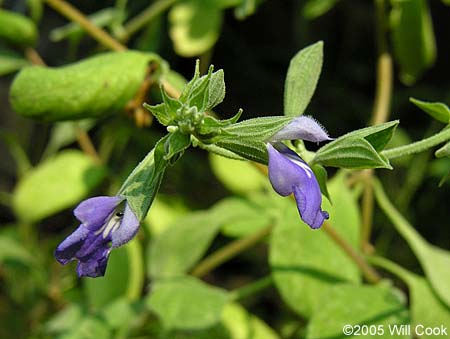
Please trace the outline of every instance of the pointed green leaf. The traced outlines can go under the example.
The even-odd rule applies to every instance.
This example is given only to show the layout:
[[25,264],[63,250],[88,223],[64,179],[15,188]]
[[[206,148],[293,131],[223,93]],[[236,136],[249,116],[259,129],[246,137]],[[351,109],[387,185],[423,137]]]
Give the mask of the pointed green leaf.
[[348,133],[338,138],[337,140],[350,137],[358,137],[365,138],[373,147],[377,152],[383,150],[392,137],[399,123],[399,120],[393,120],[385,123],[356,130]]
[[38,166],[28,172],[19,182],[14,191],[13,202],[14,211],[21,220],[32,222],[37,221],[54,214],[62,210],[73,206],[87,196],[91,190],[101,182],[106,173],[104,168],[99,166],[89,157],[80,151],[70,150],[66,150],[43,162]]
[[29,118],[48,121],[55,121],[77,119],[91,117],[96,118],[112,114],[123,109],[129,100],[134,97],[145,76],[149,61],[161,63],[161,59],[156,55],[131,51],[115,52],[101,54],[67,66],[55,68],[36,66],[24,67],[13,81],[10,93],[10,98],[13,109],[18,113]]
[[414,98],[410,98],[410,102],[414,103],[415,105],[431,116],[435,119],[441,122],[446,123],[450,123],[450,110],[448,106],[446,104],[438,102],[427,102],[419,100]]
[[165,328],[170,329],[180,329],[189,330],[205,328],[213,325],[219,323],[224,308],[228,300],[228,295],[226,291],[209,285],[195,278],[186,276],[182,278],[167,279],[155,282],[151,293],[147,300],[147,304],[151,310],[155,312],[161,320]]
[[156,194],[158,192],[165,170],[169,163],[164,158],[165,152],[164,145],[169,136],[167,135],[159,140],[155,146],[135,168],[125,181],[118,193],[120,195],[126,198],[128,203],[135,214],[140,221],[144,220]]
[[247,159],[256,161],[262,163],[267,163],[268,159],[267,156],[266,145],[267,141],[277,132],[289,123],[293,119],[290,117],[265,117],[246,120],[223,128],[224,133],[212,139],[213,142],[218,146],[226,149]]
[[[360,274],[358,268],[350,258],[321,230],[312,230],[300,220],[294,201],[286,200],[287,205],[283,210],[283,218],[274,230],[270,242],[270,251],[269,260],[276,286],[285,302],[295,311],[302,316],[307,317],[311,316],[316,307],[323,307],[321,301],[323,296],[332,286],[350,282],[357,284],[360,282]],[[360,220],[357,201],[347,187],[343,176],[340,175],[329,184],[330,194],[333,203],[332,207],[328,201],[323,201],[323,209],[329,212],[331,225],[349,244],[355,248],[359,245],[359,234]]]
[[[382,286],[358,286],[347,284],[341,285],[333,286],[323,298],[323,302],[317,308],[313,314],[307,328],[306,339],[325,339],[334,338],[338,339],[353,338],[360,338],[359,334],[364,338],[387,338],[408,339],[412,337],[407,334],[396,334],[391,337],[390,329],[394,325],[406,327],[409,323],[409,315],[404,300],[400,299],[397,292]],[[346,325],[354,327],[355,332],[351,331],[349,336],[342,332]],[[357,331],[355,325],[359,325],[361,328],[366,325],[370,329],[376,332],[371,332],[363,330]]]
[[385,168],[392,169],[387,158],[377,152],[369,142],[365,138],[355,137],[347,137],[343,138],[340,138],[322,147],[316,154],[313,160],[316,163],[326,166],[355,169],[376,168]]
[[224,100],[225,94],[225,87],[224,74],[223,70],[219,70],[213,73],[210,80],[209,84],[208,95],[208,101],[206,106],[206,110],[210,110],[219,104]]
[[323,57],[323,42],[320,41],[303,49],[294,56],[290,63],[285,82],[284,103],[284,115],[289,116],[298,116],[303,114],[313,95],[321,72]]

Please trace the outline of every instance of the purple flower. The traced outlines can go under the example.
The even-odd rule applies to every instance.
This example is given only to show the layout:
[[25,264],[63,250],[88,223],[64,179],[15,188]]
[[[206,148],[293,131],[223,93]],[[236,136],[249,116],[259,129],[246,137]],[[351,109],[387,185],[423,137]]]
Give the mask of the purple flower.
[[[296,201],[298,210],[303,221],[314,229],[320,228],[324,221],[329,217],[328,213],[321,210],[322,197],[319,185],[313,172],[309,166],[294,152],[278,141],[285,140],[302,139],[310,141],[317,142],[327,140],[331,140],[325,130],[312,118],[302,116],[295,119],[272,137],[267,145],[267,149],[269,158],[268,165],[270,181],[274,190],[282,196],[287,196],[293,193]],[[271,143],[276,143],[274,148]]]
[[55,252],[55,257],[60,263],[64,265],[73,260],[78,260],[77,272],[79,277],[86,276],[93,277],[104,276],[108,259],[111,249],[123,245],[132,239],[137,232],[139,227],[139,221],[129,206],[123,198],[116,196],[111,197],[107,196],[99,196],[82,201],[74,210],[74,215],[82,224],[62,242],[60,243]]

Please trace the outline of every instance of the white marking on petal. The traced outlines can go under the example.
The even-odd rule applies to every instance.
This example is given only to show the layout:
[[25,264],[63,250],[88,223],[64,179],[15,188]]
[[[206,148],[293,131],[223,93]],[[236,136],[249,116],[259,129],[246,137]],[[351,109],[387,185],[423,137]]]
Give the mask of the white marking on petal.
[[108,222],[103,232],[103,238],[106,238],[110,232],[112,232],[116,230],[120,224],[122,217],[114,215]]
[[313,172],[309,166],[303,162],[295,158],[285,154],[289,159],[291,161],[300,167],[305,171],[308,178],[312,178]]

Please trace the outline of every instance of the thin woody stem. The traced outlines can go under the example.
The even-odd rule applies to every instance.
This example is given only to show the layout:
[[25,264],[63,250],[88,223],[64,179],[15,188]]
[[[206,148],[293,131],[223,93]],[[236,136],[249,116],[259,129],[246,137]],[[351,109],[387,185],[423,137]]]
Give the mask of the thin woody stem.
[[[385,0],[374,0],[375,10],[375,29],[377,49],[376,89],[371,121],[372,126],[383,123],[388,120],[392,94],[393,74],[393,65],[386,38],[387,29],[388,29],[386,14],[386,5]],[[363,193],[362,204],[362,220],[361,247],[364,253],[369,254],[373,248],[370,241],[373,223],[373,215],[374,201],[372,184],[372,180],[374,175],[374,171],[370,169],[365,171],[364,181],[365,185]]]
[[105,31],[94,24],[82,13],[77,9],[68,3],[63,0],[45,0],[45,2],[55,10],[63,15],[72,21],[77,23],[83,28],[95,39],[100,43],[106,47],[112,50],[117,51],[124,51],[128,48],[113,38]]
[[202,261],[191,271],[191,275],[198,277],[202,277],[207,274],[220,265],[236,256],[242,252],[252,247],[267,237],[271,232],[274,226],[270,225],[250,235],[240,239],[233,241],[225,246],[221,248],[207,257]]

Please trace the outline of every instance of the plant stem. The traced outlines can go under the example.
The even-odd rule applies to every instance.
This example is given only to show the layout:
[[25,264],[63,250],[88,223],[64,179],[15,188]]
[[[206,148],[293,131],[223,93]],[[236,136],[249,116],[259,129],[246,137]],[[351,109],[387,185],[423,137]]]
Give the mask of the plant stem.
[[129,37],[144,27],[145,25],[156,17],[160,15],[176,2],[178,0],[159,0],[154,2],[139,14],[133,18],[127,23],[125,24],[124,29],[123,35],[120,36],[120,41],[128,41]]
[[322,226],[322,228],[325,232],[336,244],[340,246],[343,251],[350,257],[361,270],[365,277],[368,282],[372,283],[376,283],[382,280],[380,276],[373,267],[371,267],[361,255],[353,249],[353,247],[333,229],[327,220]]
[[366,175],[366,179],[364,182],[364,186],[361,205],[362,209],[362,217],[361,240],[361,248],[364,253],[369,254],[373,251],[373,247],[370,242],[371,235],[373,223],[373,216],[374,202],[372,182],[373,174],[373,169],[363,171]]
[[87,132],[81,128],[79,126],[76,122],[73,122],[76,135],[77,141],[82,151],[93,159],[96,163],[100,164],[101,160],[89,136]]
[[386,150],[385,150],[380,153],[390,159],[408,155],[422,152],[430,148],[450,140],[450,128],[445,128],[438,133],[434,135],[419,141],[406,145]]
[[390,220],[397,230],[408,243],[412,247],[413,251],[420,250],[420,247],[424,245],[424,240],[420,235],[395,207],[389,199],[386,194],[381,184],[378,180],[374,180],[373,184],[376,201],[382,210]]
[[[371,121],[372,126],[383,123],[388,120],[392,93],[393,72],[392,59],[389,52],[386,37],[387,27],[385,0],[374,0],[375,12],[375,28],[377,53],[376,89]],[[362,213],[361,247],[364,253],[370,253],[374,247],[370,244],[370,240],[373,223],[373,207],[374,203],[373,194],[373,190],[371,184],[374,170],[365,170],[364,183],[365,183],[361,205]]]
[[273,225],[269,225],[253,234],[240,239],[235,240],[213,253],[202,261],[191,271],[191,275],[198,277],[202,277],[223,263],[231,259],[240,253],[250,248],[261,241],[269,235],[273,229]]
[[247,285],[240,288],[236,289],[231,292],[230,293],[230,298],[234,301],[245,298],[251,295],[258,293],[263,290],[273,285],[273,278],[271,275],[264,277],[253,282]]
[[114,51],[123,51],[127,49],[127,47],[123,45],[116,40],[111,37],[107,32],[93,24],[85,15],[68,3],[63,0],[45,0],[45,2],[55,10],[63,15],[72,21],[78,23],[82,27],[94,38],[103,45]]
[[35,65],[46,66],[45,62],[43,60],[38,53],[34,48],[29,47],[24,50],[25,56],[29,62],[30,60],[30,62]]

